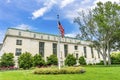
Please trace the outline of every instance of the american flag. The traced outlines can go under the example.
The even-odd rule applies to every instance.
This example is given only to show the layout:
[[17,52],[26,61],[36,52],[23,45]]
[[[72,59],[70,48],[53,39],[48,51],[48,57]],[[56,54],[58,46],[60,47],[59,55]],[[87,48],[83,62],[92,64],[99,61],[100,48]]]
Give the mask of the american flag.
[[62,38],[64,37],[64,29],[59,20],[58,22],[58,27],[60,31]]

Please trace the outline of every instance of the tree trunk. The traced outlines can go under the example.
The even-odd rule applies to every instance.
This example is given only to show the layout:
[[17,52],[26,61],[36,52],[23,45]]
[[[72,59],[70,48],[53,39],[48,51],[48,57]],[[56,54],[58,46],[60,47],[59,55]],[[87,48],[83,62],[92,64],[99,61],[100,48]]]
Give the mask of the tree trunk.
[[107,65],[106,58],[107,57],[103,56],[103,60],[105,67]]
[[101,49],[99,46],[97,49],[102,56],[105,67],[107,64],[106,58],[107,56],[106,57],[106,52],[105,47],[103,47],[101,52],[100,48]]
[[108,41],[107,45],[108,49],[108,65],[111,65],[111,61],[110,50],[110,46]]
[[108,48],[108,65],[111,65],[111,59],[110,54],[110,50]]
[[108,65],[112,65],[111,64],[110,52],[108,52]]
[[103,61],[105,66],[107,65],[106,56],[107,58],[106,51],[105,47],[104,46],[103,49]]

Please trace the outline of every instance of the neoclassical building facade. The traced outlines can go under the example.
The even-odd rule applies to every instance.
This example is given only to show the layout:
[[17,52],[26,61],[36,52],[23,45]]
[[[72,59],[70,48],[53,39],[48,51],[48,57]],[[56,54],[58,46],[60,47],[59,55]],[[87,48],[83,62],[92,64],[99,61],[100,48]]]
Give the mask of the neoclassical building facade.
[[[8,52],[14,53],[15,59],[15,61],[17,61],[17,57],[21,54],[25,52],[29,52],[33,55],[37,54],[41,54],[41,55],[46,61],[46,58],[52,54],[58,55],[57,51],[58,37],[57,35],[48,34],[44,33],[34,32],[35,31],[24,30],[12,28],[8,28],[5,35],[3,42],[3,44],[1,50],[1,56],[4,53],[10,53]],[[68,53],[69,54],[73,54],[77,59],[81,56],[84,56],[86,60],[87,63],[95,63],[99,62],[102,58],[102,57],[94,48],[90,47],[89,46],[90,43],[87,41],[82,41],[78,39],[70,37],[63,37],[65,38],[60,38],[60,55],[61,63],[65,64],[64,63],[64,61]]]

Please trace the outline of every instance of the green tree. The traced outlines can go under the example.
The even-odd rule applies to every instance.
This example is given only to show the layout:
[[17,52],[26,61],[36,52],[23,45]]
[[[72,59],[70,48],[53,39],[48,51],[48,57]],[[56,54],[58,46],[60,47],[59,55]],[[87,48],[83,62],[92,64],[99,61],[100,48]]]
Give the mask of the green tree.
[[112,45],[113,43],[112,48],[115,52],[116,51],[119,50],[120,52],[120,36],[119,38],[120,32],[117,33],[117,34],[113,36]]
[[57,65],[58,64],[58,60],[56,55],[52,54],[54,55],[50,55],[47,59],[47,64],[50,65]]
[[14,58],[13,53],[4,53],[1,57],[1,67],[7,67],[14,66]]
[[76,64],[76,58],[72,55],[74,54],[68,54],[65,60],[65,65],[72,66]]
[[88,12],[83,11],[81,12],[79,17],[75,18],[74,22],[78,24],[80,26],[79,30],[80,28],[80,33],[82,33],[77,36],[77,37],[81,38],[81,39],[90,41],[92,46],[102,55],[104,63],[104,65],[107,65],[106,60],[108,56],[108,62],[109,66],[111,64],[110,53],[115,40],[114,36],[117,36],[120,31],[120,17],[119,19],[120,13],[120,7],[117,3],[113,3],[109,1],[105,3],[99,2],[98,2],[96,7]]
[[79,59],[80,66],[81,65],[86,65],[86,62],[84,57],[82,55]]
[[31,68],[33,63],[33,58],[31,54],[27,52],[26,52],[22,54],[21,54],[18,59],[18,63],[20,68],[27,69]]
[[44,58],[43,60],[40,54],[36,54],[33,58],[33,64],[34,66],[38,66],[39,67],[44,66],[45,63]]

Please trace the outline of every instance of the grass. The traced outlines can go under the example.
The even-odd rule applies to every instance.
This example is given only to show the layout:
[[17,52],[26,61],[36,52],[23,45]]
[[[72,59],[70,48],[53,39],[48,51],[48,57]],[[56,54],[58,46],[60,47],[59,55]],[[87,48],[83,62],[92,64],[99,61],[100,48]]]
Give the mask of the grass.
[[114,67],[116,66],[109,67],[105,67],[101,66],[102,67],[96,66],[87,66],[85,67],[86,71],[84,74],[68,74],[52,75],[36,75],[32,73],[34,71],[32,70],[25,70],[9,71],[1,71],[0,74],[0,80],[120,80],[120,67],[118,66]]

